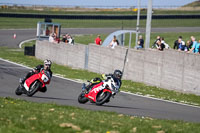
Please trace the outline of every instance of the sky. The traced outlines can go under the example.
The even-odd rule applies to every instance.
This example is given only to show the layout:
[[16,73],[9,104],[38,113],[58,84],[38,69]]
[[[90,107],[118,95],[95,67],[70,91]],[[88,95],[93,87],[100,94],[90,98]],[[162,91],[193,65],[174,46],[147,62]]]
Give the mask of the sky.
[[[69,6],[76,6],[93,7],[133,7],[137,6],[137,0],[0,0],[0,4],[3,5],[1,4],[9,3],[21,5],[48,5]],[[197,0],[152,0],[153,2],[153,7],[178,7],[192,2]],[[141,0],[141,6],[143,7],[147,7],[148,0]]]

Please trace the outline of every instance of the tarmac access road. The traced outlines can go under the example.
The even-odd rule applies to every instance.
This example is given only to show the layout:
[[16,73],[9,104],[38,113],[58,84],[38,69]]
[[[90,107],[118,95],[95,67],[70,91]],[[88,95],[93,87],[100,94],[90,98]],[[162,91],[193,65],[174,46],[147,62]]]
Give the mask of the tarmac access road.
[[[21,42],[25,40],[36,38],[36,29],[1,29],[0,32],[0,46],[6,46],[10,47],[17,48],[20,43]],[[62,28],[61,30],[61,34],[69,33],[70,34],[108,34],[121,29],[115,28]],[[166,32],[178,32],[176,33],[183,32],[200,32],[200,27],[179,27],[177,28],[152,28],[151,32],[161,32],[159,33]],[[145,30],[146,29],[142,28],[140,30],[141,33],[145,32]],[[16,34],[16,38],[14,40],[13,35]],[[129,30],[136,30],[134,29],[126,29]]]
[[136,116],[141,116],[161,119],[176,120],[180,120],[192,122],[200,122],[200,117],[199,113],[200,111],[200,107],[186,105],[154,99],[135,95],[122,92],[116,95],[114,99],[111,98],[110,102],[105,104],[102,106],[97,106],[89,102],[85,104],[79,104],[77,98],[81,91],[81,83],[66,79],[61,78],[54,76],[52,77],[51,84],[47,87],[48,89],[46,93],[42,93],[40,92],[36,93],[33,97],[28,97],[24,95],[19,96],[15,95],[15,90],[19,84],[19,78],[24,77],[26,73],[30,70],[24,67],[0,59],[0,97],[9,97],[23,99],[30,101],[45,103],[56,103],[62,105],[68,105],[82,108],[92,110],[96,110],[113,111],[119,113]]

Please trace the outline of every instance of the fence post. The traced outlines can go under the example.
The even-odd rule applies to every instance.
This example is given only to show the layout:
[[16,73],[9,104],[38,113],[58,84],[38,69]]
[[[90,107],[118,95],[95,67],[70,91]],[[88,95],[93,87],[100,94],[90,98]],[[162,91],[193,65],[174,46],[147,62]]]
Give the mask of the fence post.
[[88,69],[88,65],[89,51],[89,45],[86,45],[85,50],[85,60],[84,69],[88,70],[86,69]]
[[125,55],[124,62],[122,70],[123,75],[124,75],[124,71],[126,64],[128,56],[127,57],[128,53],[128,50],[130,49],[126,49],[126,54]]
[[152,12],[152,0],[148,0],[148,6],[147,15],[146,30],[146,39],[145,48],[149,48],[150,41],[151,27]]

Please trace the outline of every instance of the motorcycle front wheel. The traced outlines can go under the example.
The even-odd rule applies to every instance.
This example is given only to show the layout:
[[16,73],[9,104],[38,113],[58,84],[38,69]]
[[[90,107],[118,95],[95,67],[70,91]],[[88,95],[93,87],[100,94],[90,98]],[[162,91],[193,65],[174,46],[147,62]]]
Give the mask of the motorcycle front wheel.
[[111,96],[111,93],[110,92],[106,92],[100,91],[102,92],[99,92],[96,98],[96,105],[101,105],[107,102],[107,100],[108,102]]
[[23,91],[22,93],[22,86],[20,84],[15,91],[15,94],[18,95],[22,95]]
[[87,102],[88,102],[88,100],[84,95],[86,94],[82,92],[78,97],[78,101],[79,103],[84,104]]
[[37,92],[40,86],[40,81],[39,83],[36,79],[36,81],[34,81],[32,85],[30,87],[29,91],[27,91],[27,96],[31,97],[32,96]]

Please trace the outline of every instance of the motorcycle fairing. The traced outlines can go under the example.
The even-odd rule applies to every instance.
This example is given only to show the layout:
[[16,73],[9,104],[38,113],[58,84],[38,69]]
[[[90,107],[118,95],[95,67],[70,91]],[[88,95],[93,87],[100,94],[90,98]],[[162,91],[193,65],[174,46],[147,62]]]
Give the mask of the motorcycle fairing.
[[96,97],[99,92],[103,89],[105,88],[101,85],[103,85],[103,82],[102,82],[98,84],[93,87],[91,91],[87,94],[85,94],[85,97],[87,97],[95,102],[96,102]]
[[108,89],[104,89],[103,92],[108,92],[112,94],[112,92]]
[[29,91],[30,86],[35,80],[39,79],[39,78],[38,74],[35,74],[33,75],[27,79],[25,81],[24,86],[27,91]]

